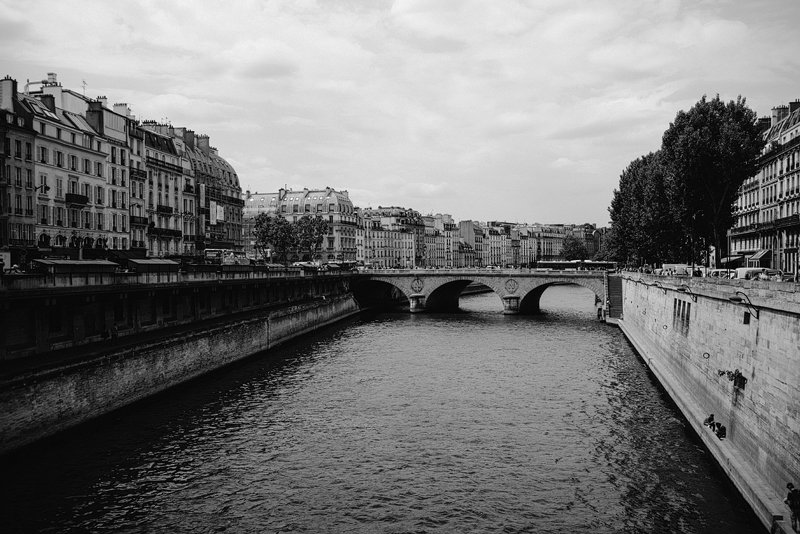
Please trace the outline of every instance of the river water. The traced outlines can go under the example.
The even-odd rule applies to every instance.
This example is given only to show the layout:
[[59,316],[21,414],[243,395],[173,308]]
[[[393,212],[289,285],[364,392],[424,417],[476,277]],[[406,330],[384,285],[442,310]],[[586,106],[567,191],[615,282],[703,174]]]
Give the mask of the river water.
[[543,316],[503,316],[501,300],[491,293],[462,298],[462,315],[389,313],[355,319],[279,349],[268,358],[253,358],[1,460],[2,532],[342,532],[731,533],[765,532],[652,378],[619,331],[596,320],[592,294],[583,288],[564,286],[547,289],[542,298]]

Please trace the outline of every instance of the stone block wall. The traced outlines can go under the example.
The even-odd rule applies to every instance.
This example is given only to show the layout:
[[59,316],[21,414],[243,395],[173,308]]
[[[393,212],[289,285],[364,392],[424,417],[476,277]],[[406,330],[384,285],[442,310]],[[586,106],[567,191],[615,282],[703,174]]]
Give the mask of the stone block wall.
[[[623,318],[619,325],[725,471],[768,528],[785,528],[782,516],[788,517],[788,510],[783,503],[786,482],[800,482],[800,291],[797,284],[771,282],[653,277],[633,274],[624,278]],[[701,423],[710,412],[727,428],[727,438],[721,441]],[[731,381],[728,374],[737,370],[748,380],[744,383]],[[750,300],[752,306],[730,301],[731,295]]]
[[162,391],[230,363],[266,350],[286,341],[357,313],[359,309],[351,296],[344,295],[285,307],[208,329],[134,345],[77,362],[65,363],[53,368],[23,375],[7,381],[0,390],[0,452],[7,451],[50,435]]

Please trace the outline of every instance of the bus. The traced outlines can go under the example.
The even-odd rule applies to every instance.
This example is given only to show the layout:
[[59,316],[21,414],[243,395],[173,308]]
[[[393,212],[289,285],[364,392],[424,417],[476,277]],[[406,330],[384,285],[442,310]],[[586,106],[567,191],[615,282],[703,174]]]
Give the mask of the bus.
[[562,260],[560,261],[541,261],[537,262],[536,267],[541,269],[560,270],[617,270],[617,263],[613,261],[578,260]]

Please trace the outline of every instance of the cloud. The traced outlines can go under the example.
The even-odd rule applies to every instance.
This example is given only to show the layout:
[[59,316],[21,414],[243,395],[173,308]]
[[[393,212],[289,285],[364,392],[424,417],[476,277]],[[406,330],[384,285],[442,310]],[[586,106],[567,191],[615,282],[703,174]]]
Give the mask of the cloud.
[[793,22],[800,19],[800,4],[793,0],[761,2],[654,0],[613,0],[589,3],[578,0],[374,0],[291,0],[219,2],[208,0],[107,2],[98,0],[15,2],[0,0],[0,61],[17,80],[40,79],[53,70],[66,87],[78,90],[83,79],[88,83],[87,94],[105,94],[113,101],[127,101],[138,117],[169,121],[210,135],[223,156],[234,162],[242,184],[266,192],[287,184],[302,187],[331,186],[349,190],[355,204],[392,204],[452,214],[457,218],[606,222],[607,204],[622,169],[634,158],[658,148],[662,134],[679,109],[688,109],[703,93],[731,98],[742,93],[761,115],[775,105],[797,97],[800,38]]

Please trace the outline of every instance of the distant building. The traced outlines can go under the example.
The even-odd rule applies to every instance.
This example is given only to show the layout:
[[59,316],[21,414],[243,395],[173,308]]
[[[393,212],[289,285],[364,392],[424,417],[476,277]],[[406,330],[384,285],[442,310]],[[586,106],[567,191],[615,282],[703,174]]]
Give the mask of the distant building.
[[297,191],[281,188],[278,192],[272,193],[245,192],[243,218],[245,250],[255,255],[255,244],[252,231],[254,221],[258,214],[263,213],[282,216],[292,223],[305,215],[322,217],[329,223],[330,232],[323,242],[320,258],[313,258],[324,263],[346,261],[356,262],[357,256],[357,236],[359,225],[356,213],[347,191],[337,191],[329,187],[323,189],[305,189]]
[[[418,212],[407,208],[394,206],[386,207],[378,206],[378,208],[368,208],[358,209],[363,236],[364,246],[364,263],[375,268],[411,268],[424,265],[427,250],[424,220]],[[432,232],[435,227],[431,225]]]

